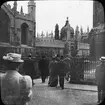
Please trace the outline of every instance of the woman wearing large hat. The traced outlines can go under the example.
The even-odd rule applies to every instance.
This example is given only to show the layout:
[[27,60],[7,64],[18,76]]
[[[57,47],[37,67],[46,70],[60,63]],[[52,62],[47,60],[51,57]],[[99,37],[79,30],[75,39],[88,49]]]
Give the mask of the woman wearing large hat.
[[31,99],[32,95],[32,81],[31,77],[26,75],[27,76],[22,76],[18,71],[19,65],[24,62],[21,58],[21,55],[16,53],[9,53],[5,56],[3,56],[4,61],[5,59],[5,64],[7,68],[6,73],[5,73],[1,75],[0,76],[0,80],[1,96],[2,102],[6,105],[23,105],[27,104],[27,102]]

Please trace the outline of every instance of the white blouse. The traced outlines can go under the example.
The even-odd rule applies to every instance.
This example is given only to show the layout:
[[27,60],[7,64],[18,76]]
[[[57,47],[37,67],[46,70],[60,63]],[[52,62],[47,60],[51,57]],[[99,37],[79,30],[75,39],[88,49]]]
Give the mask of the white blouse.
[[16,71],[8,71],[5,73],[0,75],[0,80],[1,94],[1,98],[4,104],[7,105],[25,105],[32,97],[32,80],[30,76],[26,75],[27,76],[22,76],[21,74]]

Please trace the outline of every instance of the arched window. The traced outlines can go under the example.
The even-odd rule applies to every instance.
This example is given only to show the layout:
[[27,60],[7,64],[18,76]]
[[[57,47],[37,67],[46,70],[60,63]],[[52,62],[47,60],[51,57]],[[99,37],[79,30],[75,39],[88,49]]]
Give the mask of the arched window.
[[25,23],[24,22],[21,26],[21,44],[25,44],[26,46],[28,37],[29,30],[29,26]]
[[10,41],[9,29],[10,27],[10,21],[9,17],[6,12],[2,9],[0,9],[0,42],[4,42],[9,43]]

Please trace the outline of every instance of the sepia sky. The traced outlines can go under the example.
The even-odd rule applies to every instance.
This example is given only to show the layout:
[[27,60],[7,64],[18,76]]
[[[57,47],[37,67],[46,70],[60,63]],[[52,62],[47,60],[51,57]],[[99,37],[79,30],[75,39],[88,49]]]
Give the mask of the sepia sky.
[[[87,0],[88,1],[84,0],[60,0],[56,1],[52,0],[42,0],[44,1],[39,0],[41,1],[36,1],[36,32],[41,33],[43,31],[45,34],[47,30],[49,32],[53,31],[54,33],[56,23],[58,23],[59,27],[59,30],[61,30],[61,29],[65,24],[66,18],[69,17],[69,22],[72,28],[73,27],[75,29],[77,25],[80,27],[82,26],[83,27],[83,31],[86,31],[87,29],[87,27],[88,25],[90,30],[93,26],[93,1]],[[21,6],[23,6],[23,10],[25,14],[26,13],[28,12],[28,8],[27,7],[28,1],[18,1],[18,11],[20,11]],[[9,2],[8,2],[12,7],[13,5],[13,1]]]

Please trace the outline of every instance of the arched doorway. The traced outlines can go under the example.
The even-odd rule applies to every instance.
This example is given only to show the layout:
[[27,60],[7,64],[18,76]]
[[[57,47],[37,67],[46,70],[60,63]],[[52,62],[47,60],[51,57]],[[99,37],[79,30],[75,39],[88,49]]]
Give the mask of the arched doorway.
[[23,44],[27,45],[27,42],[29,30],[29,26],[25,23],[24,22],[21,26],[21,44]]
[[10,27],[10,21],[9,17],[3,9],[0,9],[0,42],[4,42],[9,43],[10,41],[9,29]]

